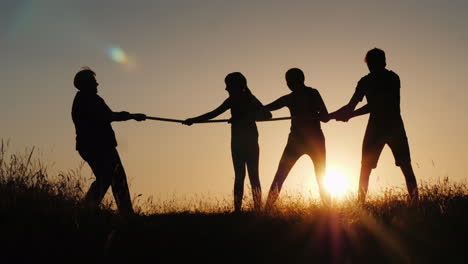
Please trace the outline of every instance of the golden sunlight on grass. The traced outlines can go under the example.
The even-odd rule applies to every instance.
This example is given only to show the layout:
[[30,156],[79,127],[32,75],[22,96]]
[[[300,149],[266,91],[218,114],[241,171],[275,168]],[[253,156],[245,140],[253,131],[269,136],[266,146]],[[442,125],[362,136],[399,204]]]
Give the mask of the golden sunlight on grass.
[[352,189],[351,183],[349,179],[346,174],[342,172],[342,171],[335,168],[330,168],[332,169],[328,169],[324,180],[324,184],[326,189],[331,195],[334,199],[342,199],[349,195],[351,193]]

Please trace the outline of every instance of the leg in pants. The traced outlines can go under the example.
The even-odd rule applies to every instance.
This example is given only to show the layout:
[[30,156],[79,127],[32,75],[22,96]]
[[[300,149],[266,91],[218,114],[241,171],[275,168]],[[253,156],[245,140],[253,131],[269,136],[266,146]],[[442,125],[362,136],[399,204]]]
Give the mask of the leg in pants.
[[84,201],[86,205],[94,208],[98,207],[109,187],[112,185],[112,190],[120,213],[124,214],[133,213],[133,211],[125,173],[116,148],[111,149],[95,151],[81,151],[79,152],[82,157],[90,166],[95,176],[96,180],[91,185],[85,197]]
[[116,149],[114,149],[113,154],[115,161],[113,176],[111,184],[113,194],[117,204],[120,213],[127,214],[132,214],[134,213],[126,175],[124,168],[120,159],[120,157]]

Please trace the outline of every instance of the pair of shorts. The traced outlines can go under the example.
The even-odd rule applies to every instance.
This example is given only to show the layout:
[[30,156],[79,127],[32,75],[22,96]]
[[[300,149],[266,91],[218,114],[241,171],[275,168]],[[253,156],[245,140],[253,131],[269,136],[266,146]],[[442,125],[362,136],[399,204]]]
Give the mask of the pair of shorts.
[[378,160],[383,149],[387,143],[390,148],[394,157],[396,166],[406,165],[411,163],[410,153],[408,141],[402,120],[391,126],[384,127],[375,125],[371,123],[368,124],[363,142],[362,151],[362,165],[373,168],[377,167]]
[[326,160],[326,156],[325,139],[323,133],[320,131],[315,133],[311,136],[299,136],[292,134],[289,135],[288,141],[283,153],[282,162],[291,162],[295,163],[303,154],[309,155],[315,165],[324,166]]
[[256,161],[258,164],[259,156],[259,152],[258,135],[232,135],[231,142],[231,150],[232,158],[234,162],[238,161],[243,162],[251,162]]

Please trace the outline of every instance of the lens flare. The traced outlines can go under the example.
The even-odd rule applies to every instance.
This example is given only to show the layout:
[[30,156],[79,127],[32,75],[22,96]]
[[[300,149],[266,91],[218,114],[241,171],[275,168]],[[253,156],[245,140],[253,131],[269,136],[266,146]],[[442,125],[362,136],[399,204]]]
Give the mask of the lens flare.
[[346,175],[340,171],[335,169],[329,169],[331,170],[327,170],[327,173],[325,177],[324,182],[325,187],[330,194],[335,198],[344,198],[350,191],[350,182]]
[[126,53],[119,47],[114,46],[109,48],[108,53],[109,57],[114,61],[121,64],[126,64],[128,61],[128,57]]

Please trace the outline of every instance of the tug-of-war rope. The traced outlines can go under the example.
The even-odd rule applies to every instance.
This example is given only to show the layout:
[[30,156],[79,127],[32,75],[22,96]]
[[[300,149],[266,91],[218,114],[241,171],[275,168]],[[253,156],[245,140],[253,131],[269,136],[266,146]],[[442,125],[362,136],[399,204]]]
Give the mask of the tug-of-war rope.
[[[169,122],[171,122],[181,123],[185,120],[174,119],[164,118],[158,117],[146,116],[146,119],[153,120]],[[199,122],[194,122],[197,123],[218,123],[227,122],[230,120],[228,119],[214,119],[212,120],[203,121]],[[292,118],[290,117],[281,117],[277,118],[273,118],[264,120],[258,120],[255,122],[264,122],[273,121],[288,120]]]

